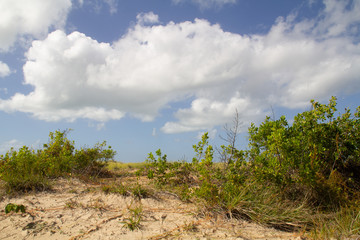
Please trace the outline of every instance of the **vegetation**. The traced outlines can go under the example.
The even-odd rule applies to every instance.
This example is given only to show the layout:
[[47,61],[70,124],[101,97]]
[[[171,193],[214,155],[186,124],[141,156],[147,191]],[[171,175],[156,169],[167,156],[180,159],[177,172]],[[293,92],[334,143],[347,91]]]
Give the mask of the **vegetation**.
[[75,175],[79,175],[92,177],[96,177],[106,173],[104,168],[107,161],[113,158],[115,153],[110,146],[106,149],[106,141],[100,144],[96,144],[93,148],[87,148],[75,149],[74,142],[67,139],[68,130],[64,131],[49,132],[50,139],[48,144],[44,144],[43,149],[35,151],[25,146],[16,151],[12,149],[3,156],[0,157],[0,176],[2,180],[6,182],[6,187],[9,192],[14,191],[44,190],[50,188],[49,179],[59,177]]
[[[85,175],[91,178],[105,176],[105,166],[118,176],[137,180],[135,185],[125,186],[121,183],[105,184],[101,189],[106,193],[114,193],[133,197],[137,200],[155,195],[138,182],[141,176],[146,177],[162,190],[171,191],[185,201],[197,202],[210,215],[221,214],[230,218],[249,220],[286,231],[300,231],[310,238],[328,239],[333,238],[340,239],[360,236],[360,107],[352,114],[348,108],[340,115],[336,108],[336,98],[332,97],[327,105],[312,101],[312,109],[299,114],[290,122],[283,116],[278,119],[267,118],[258,126],[252,124],[248,130],[249,145],[247,150],[236,149],[236,141],[240,124],[239,116],[236,112],[233,128],[226,127],[226,144],[217,149],[210,144],[208,133],[204,134],[199,142],[193,146],[195,155],[191,162],[180,161],[170,162],[160,149],[149,154],[146,162],[139,164],[124,164],[111,161],[115,153],[105,142],[96,145],[92,148],[75,149],[74,142],[67,139],[68,131],[50,133],[50,140],[42,149],[35,151],[25,146],[17,151],[12,149],[0,158],[0,178],[6,182],[7,191],[43,190],[49,188],[49,180],[53,178]],[[129,208],[130,217],[123,221],[124,226],[132,231],[140,228],[142,208]],[[8,211],[16,211],[16,205],[10,205]],[[218,149],[220,162],[214,160]]]
[[123,196],[128,196],[129,194],[127,187],[125,187],[122,183],[118,184],[104,185],[101,190],[107,194],[111,193],[118,194],[119,194]]
[[129,206],[128,205],[128,210],[130,215],[129,217],[124,219],[125,220],[121,222],[123,225],[123,227],[127,228],[131,231],[141,229],[142,210],[142,206],[140,205],[141,206],[136,206],[132,208]]
[[236,150],[235,143],[239,125],[238,114],[235,119],[233,128],[227,128],[227,146],[221,146],[221,156],[222,164],[214,163],[214,149],[209,143],[208,133],[204,134],[198,144],[193,146],[195,153],[192,163],[168,163],[165,155],[161,155],[160,149],[156,153],[157,159],[150,153],[148,159],[148,177],[159,183],[173,184],[175,177],[177,182],[192,190],[180,193],[198,201],[203,201],[209,212],[224,212],[228,217],[242,218],[287,231],[306,231],[311,230],[312,237],[326,238],[330,237],[341,238],[360,234],[360,206],[360,106],[352,116],[349,109],[339,116],[334,116],[337,112],[336,105],[336,98],[332,97],[327,105],[312,101],[312,109],[298,114],[290,125],[284,116],[277,120],[267,117],[260,126],[251,125],[249,129],[249,150]]
[[24,205],[19,205],[11,203],[10,203],[6,205],[5,209],[5,213],[7,214],[13,211],[14,212],[18,213],[20,211],[21,213],[25,213],[26,209]]

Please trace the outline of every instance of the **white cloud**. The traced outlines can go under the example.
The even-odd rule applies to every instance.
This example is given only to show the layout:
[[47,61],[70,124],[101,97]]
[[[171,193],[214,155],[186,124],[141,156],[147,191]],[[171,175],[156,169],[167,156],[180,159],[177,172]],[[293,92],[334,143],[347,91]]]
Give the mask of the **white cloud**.
[[[232,121],[236,108],[240,116],[240,120],[245,123],[263,118],[270,106],[281,106],[289,108],[306,107],[310,99],[325,100],[332,95],[358,92],[360,88],[360,44],[353,31],[349,29],[359,25],[360,15],[354,13],[360,7],[360,2],[354,1],[352,6],[345,8],[333,1],[325,1],[326,9],[315,19],[297,21],[295,15],[277,19],[269,32],[263,35],[242,35],[223,31],[219,25],[211,25],[208,21],[197,19],[193,22],[169,23],[165,25],[158,24],[158,17],[152,13],[140,15],[138,23],[117,41],[112,44],[98,42],[78,32],[67,35],[60,30],[51,33],[44,41],[34,41],[27,55],[27,61],[24,67],[25,83],[34,86],[34,91],[26,95],[19,93],[8,99],[0,100],[0,109],[8,111],[20,111],[29,113],[37,118],[49,121],[56,121],[64,119],[72,121],[78,118],[85,118],[103,122],[112,119],[120,119],[127,114],[145,121],[153,120],[161,109],[170,107],[173,102],[192,99],[191,106],[177,110],[174,116],[176,120],[165,124],[161,130],[167,133],[205,130]],[[330,30],[333,25],[332,14],[342,23],[342,30]]]
[[71,0],[30,0],[32,1],[24,0],[2,0],[0,3],[0,14],[1,18],[0,25],[0,51],[8,51],[13,44],[19,39],[33,37],[39,38],[45,36],[48,32],[49,27],[53,26],[57,28],[60,28],[64,26],[68,12],[71,6]]
[[214,140],[215,139],[217,134],[217,130],[215,129],[211,129],[207,131],[203,131],[198,132],[197,138],[198,140],[202,140],[202,137],[205,133],[206,132],[208,133],[208,136],[210,140]]
[[152,12],[147,12],[149,13],[141,13],[136,16],[136,18],[138,21],[138,23],[142,25],[147,24],[152,24],[159,23],[159,20],[158,15],[157,15]]
[[174,133],[190,131],[195,131],[201,129],[211,129],[215,126],[222,125],[227,122],[230,122],[234,117],[235,112],[238,111],[241,119],[244,123],[248,124],[252,121],[258,120],[259,117],[263,117],[264,113],[259,104],[252,103],[251,99],[242,98],[235,93],[235,96],[227,101],[212,100],[205,98],[198,98],[193,101],[190,108],[178,110],[175,116],[179,121],[175,122],[168,122],[163,126],[162,130],[167,133]]
[[[76,2],[79,7],[84,7],[84,6],[89,9],[91,9],[92,12],[96,14],[100,14],[105,8],[106,12],[108,10],[111,15],[116,14],[118,10],[118,6],[119,0],[85,0],[87,1],[81,0],[77,0]],[[76,0],[72,0],[74,1]]]
[[[234,4],[238,1],[236,0],[191,0],[192,3],[198,5],[200,8],[201,9],[215,8],[219,8],[227,4]],[[188,1],[190,0],[171,0],[176,4],[182,3]]]
[[5,77],[9,75],[10,75],[10,69],[7,64],[4,63],[0,61],[0,77]]
[[117,11],[118,4],[117,0],[104,0],[105,2],[109,7],[110,14],[114,14],[118,12]]
[[116,96],[116,92],[111,93],[92,87],[92,83],[88,83],[87,69],[93,65],[105,63],[105,58],[113,51],[109,44],[99,43],[87,37],[83,34],[77,32],[67,35],[60,30],[57,30],[49,35],[44,41],[34,41],[32,46],[26,55],[28,60],[24,67],[25,83],[33,85],[35,88],[33,92],[28,95],[17,93],[10,100],[2,101],[0,104],[4,110],[14,110],[31,113],[37,118],[49,121],[57,121],[62,119],[66,119],[72,121],[78,118],[86,118],[98,121],[106,121],[110,119],[121,119],[125,114],[110,106],[117,104],[113,102],[111,95]]
[[20,149],[23,145],[24,144],[20,141],[16,139],[11,139],[13,140],[6,141],[1,143],[0,146],[0,154],[4,154],[10,150],[12,147],[15,151],[16,150]]

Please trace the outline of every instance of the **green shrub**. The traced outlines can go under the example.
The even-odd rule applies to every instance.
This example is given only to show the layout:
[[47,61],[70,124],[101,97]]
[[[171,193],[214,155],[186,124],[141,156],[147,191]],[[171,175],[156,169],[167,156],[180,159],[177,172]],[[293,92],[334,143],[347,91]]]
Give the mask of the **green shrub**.
[[0,158],[0,178],[6,182],[7,191],[16,191],[45,190],[50,188],[49,179],[54,177],[67,176],[73,174],[80,174],[95,177],[102,173],[106,162],[114,157],[115,153],[110,146],[106,149],[106,141],[101,144],[97,144],[92,148],[83,148],[79,150],[75,150],[74,141],[70,141],[67,137],[68,130],[62,131],[50,132],[49,136],[50,138],[49,143],[44,145],[43,149],[35,151],[25,146],[16,151],[13,148]]
[[157,159],[155,157],[151,151],[148,155],[148,158],[146,159],[147,167],[147,175],[149,179],[151,179],[156,178],[156,182],[159,184],[164,184],[168,179],[170,177],[168,171],[170,167],[170,165],[167,161],[167,155],[162,155],[161,151],[159,148],[156,152]]
[[0,175],[2,180],[6,182],[6,188],[8,192],[13,191],[17,192],[20,191],[45,190],[50,188],[46,175],[47,166],[43,162],[39,161],[38,154],[28,148],[25,146],[16,151],[12,149],[3,156],[2,156],[0,168]]
[[167,155],[162,155],[161,151],[159,148],[156,152],[156,158],[151,151],[146,161],[146,165],[145,170],[146,174],[149,179],[154,179],[156,184],[160,187],[166,185],[176,186],[180,184],[188,184],[192,182],[191,174],[192,170],[192,165],[184,161],[168,162],[167,159]]
[[[172,180],[178,175],[193,180],[185,181],[178,181],[181,198],[185,200],[195,197],[202,199],[209,210],[223,211],[227,216],[246,219],[287,231],[302,230],[312,230],[311,234],[320,238],[339,238],[353,236],[359,234],[360,174],[360,106],[352,116],[349,109],[336,117],[336,98],[332,97],[328,104],[321,104],[312,100],[312,109],[298,114],[290,125],[284,116],[277,120],[266,117],[265,121],[258,126],[252,124],[249,129],[249,148],[245,150],[238,150],[235,146],[236,135],[238,127],[234,127],[232,132],[228,133],[229,139],[225,139],[230,145],[222,146],[220,151],[222,163],[214,163],[214,151],[208,140],[208,133],[204,134],[198,144],[193,145],[195,155],[191,163],[179,162],[169,164],[166,160],[166,155],[162,156],[160,150],[156,151],[158,159],[149,153],[149,166],[148,177],[156,179],[163,184],[172,184]],[[334,228],[337,221],[343,223]],[[179,174],[181,169],[184,169],[183,175]],[[333,231],[325,231],[329,226]],[[237,118],[235,123],[239,123]]]
[[318,206],[327,207],[339,206],[353,200],[360,182],[360,178],[358,174],[360,167],[360,107],[351,119],[350,109],[336,118],[334,117],[336,110],[336,98],[332,98],[327,106],[312,100],[313,109],[299,114],[294,119],[293,125],[289,125],[284,116],[277,120],[272,120],[268,117],[258,128],[253,125],[249,128],[249,143],[248,160],[258,180],[274,183],[285,192],[289,189],[296,189],[299,185],[308,192],[304,193],[312,196],[311,201]]

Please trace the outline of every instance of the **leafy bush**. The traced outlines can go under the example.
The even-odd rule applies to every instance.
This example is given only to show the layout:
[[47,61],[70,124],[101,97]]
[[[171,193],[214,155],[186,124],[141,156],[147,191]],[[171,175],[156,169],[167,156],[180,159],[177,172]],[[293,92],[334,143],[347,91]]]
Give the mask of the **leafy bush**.
[[268,117],[259,127],[251,126],[249,130],[250,149],[248,153],[249,157],[248,161],[253,169],[257,179],[274,183],[286,193],[293,197],[305,197],[299,194],[299,191],[311,196],[310,200],[318,206],[331,207],[340,205],[356,199],[358,188],[360,184],[360,142],[360,107],[351,119],[350,109],[336,118],[334,117],[336,110],[336,98],[333,97],[327,105],[312,101],[313,109],[299,114],[295,118],[293,124],[289,126],[284,116],[277,120],[272,120]]
[[5,181],[8,191],[17,191],[44,190],[50,187],[48,180],[50,178],[66,176],[73,174],[80,174],[90,176],[97,176],[103,172],[103,167],[108,160],[112,159],[115,153],[110,146],[106,149],[106,141],[101,144],[97,144],[92,148],[83,148],[79,150],[75,150],[74,141],[70,141],[67,137],[68,130],[64,131],[49,132],[50,139],[48,144],[44,144],[44,148],[36,151],[32,150],[25,146],[16,151],[13,148],[0,158],[0,178]]
[[146,174],[149,179],[154,179],[158,186],[162,186],[165,184],[173,186],[176,186],[180,184],[188,184],[192,182],[192,179],[190,175],[191,171],[191,164],[184,162],[185,161],[169,162],[167,160],[167,155],[162,155],[161,150],[159,149],[155,152],[156,158],[151,151],[146,161]]
[[[329,212],[336,217],[335,221],[345,221],[331,236],[340,236],[344,230],[347,237],[359,233],[360,174],[360,106],[352,116],[349,109],[336,117],[336,98],[332,97],[328,104],[321,104],[312,100],[312,109],[298,114],[290,125],[284,116],[277,120],[266,117],[265,121],[258,126],[252,124],[249,128],[249,150],[236,150],[235,143],[238,126],[231,128],[231,132],[227,134],[229,146],[221,146],[220,152],[222,163],[214,163],[214,151],[208,140],[208,133],[204,134],[198,144],[193,145],[195,156],[190,163],[168,163],[159,149],[157,153],[157,159],[151,154],[149,155],[150,165],[149,177],[157,179],[162,183],[170,183],[178,169],[186,167],[186,176],[192,176],[193,181],[190,186],[188,181],[178,182],[182,200],[194,197],[202,199],[209,210],[223,210],[227,216],[252,220],[270,226],[289,231],[314,228],[316,237],[318,229],[337,223],[328,218]],[[239,124],[238,118],[233,122]],[[329,232],[320,236],[326,237]]]

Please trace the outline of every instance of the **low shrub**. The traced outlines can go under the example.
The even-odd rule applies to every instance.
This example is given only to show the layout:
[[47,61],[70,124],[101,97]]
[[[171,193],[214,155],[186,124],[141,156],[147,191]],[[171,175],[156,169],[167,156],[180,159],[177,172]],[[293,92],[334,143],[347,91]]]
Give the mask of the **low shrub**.
[[8,192],[28,191],[33,190],[45,190],[50,188],[49,179],[59,177],[79,174],[92,177],[96,177],[105,173],[104,168],[106,162],[114,157],[115,153],[110,146],[106,149],[106,141],[100,144],[96,144],[93,148],[83,148],[76,150],[74,146],[75,142],[67,139],[68,130],[62,131],[50,132],[49,136],[50,138],[49,143],[44,144],[44,148],[36,151],[32,150],[25,146],[16,151],[12,149],[3,156],[0,157],[0,178],[5,181]]
[[[327,105],[312,101],[312,109],[298,114],[290,125],[284,116],[277,120],[268,117],[259,126],[251,125],[249,129],[249,148],[245,150],[236,150],[235,143],[238,126],[231,128],[231,132],[227,134],[229,146],[222,146],[220,151],[222,163],[214,163],[214,151],[208,140],[208,133],[204,134],[198,144],[193,145],[195,156],[191,163],[168,163],[165,155],[161,155],[161,150],[156,151],[157,159],[149,153],[149,166],[148,177],[162,184],[171,184],[179,169],[186,169],[186,173],[180,176],[184,178],[192,179],[191,185],[186,181],[178,181],[181,197],[183,199],[197,198],[205,202],[204,206],[210,211],[223,212],[229,217],[241,218],[288,231],[312,230],[313,235],[320,238],[358,236],[360,232],[359,224],[360,182],[360,106],[353,115],[348,108],[343,114],[336,115],[336,98],[332,97]],[[338,221],[343,223],[336,228],[331,227]],[[329,226],[334,232],[323,231]],[[234,123],[239,124],[237,117]]]

